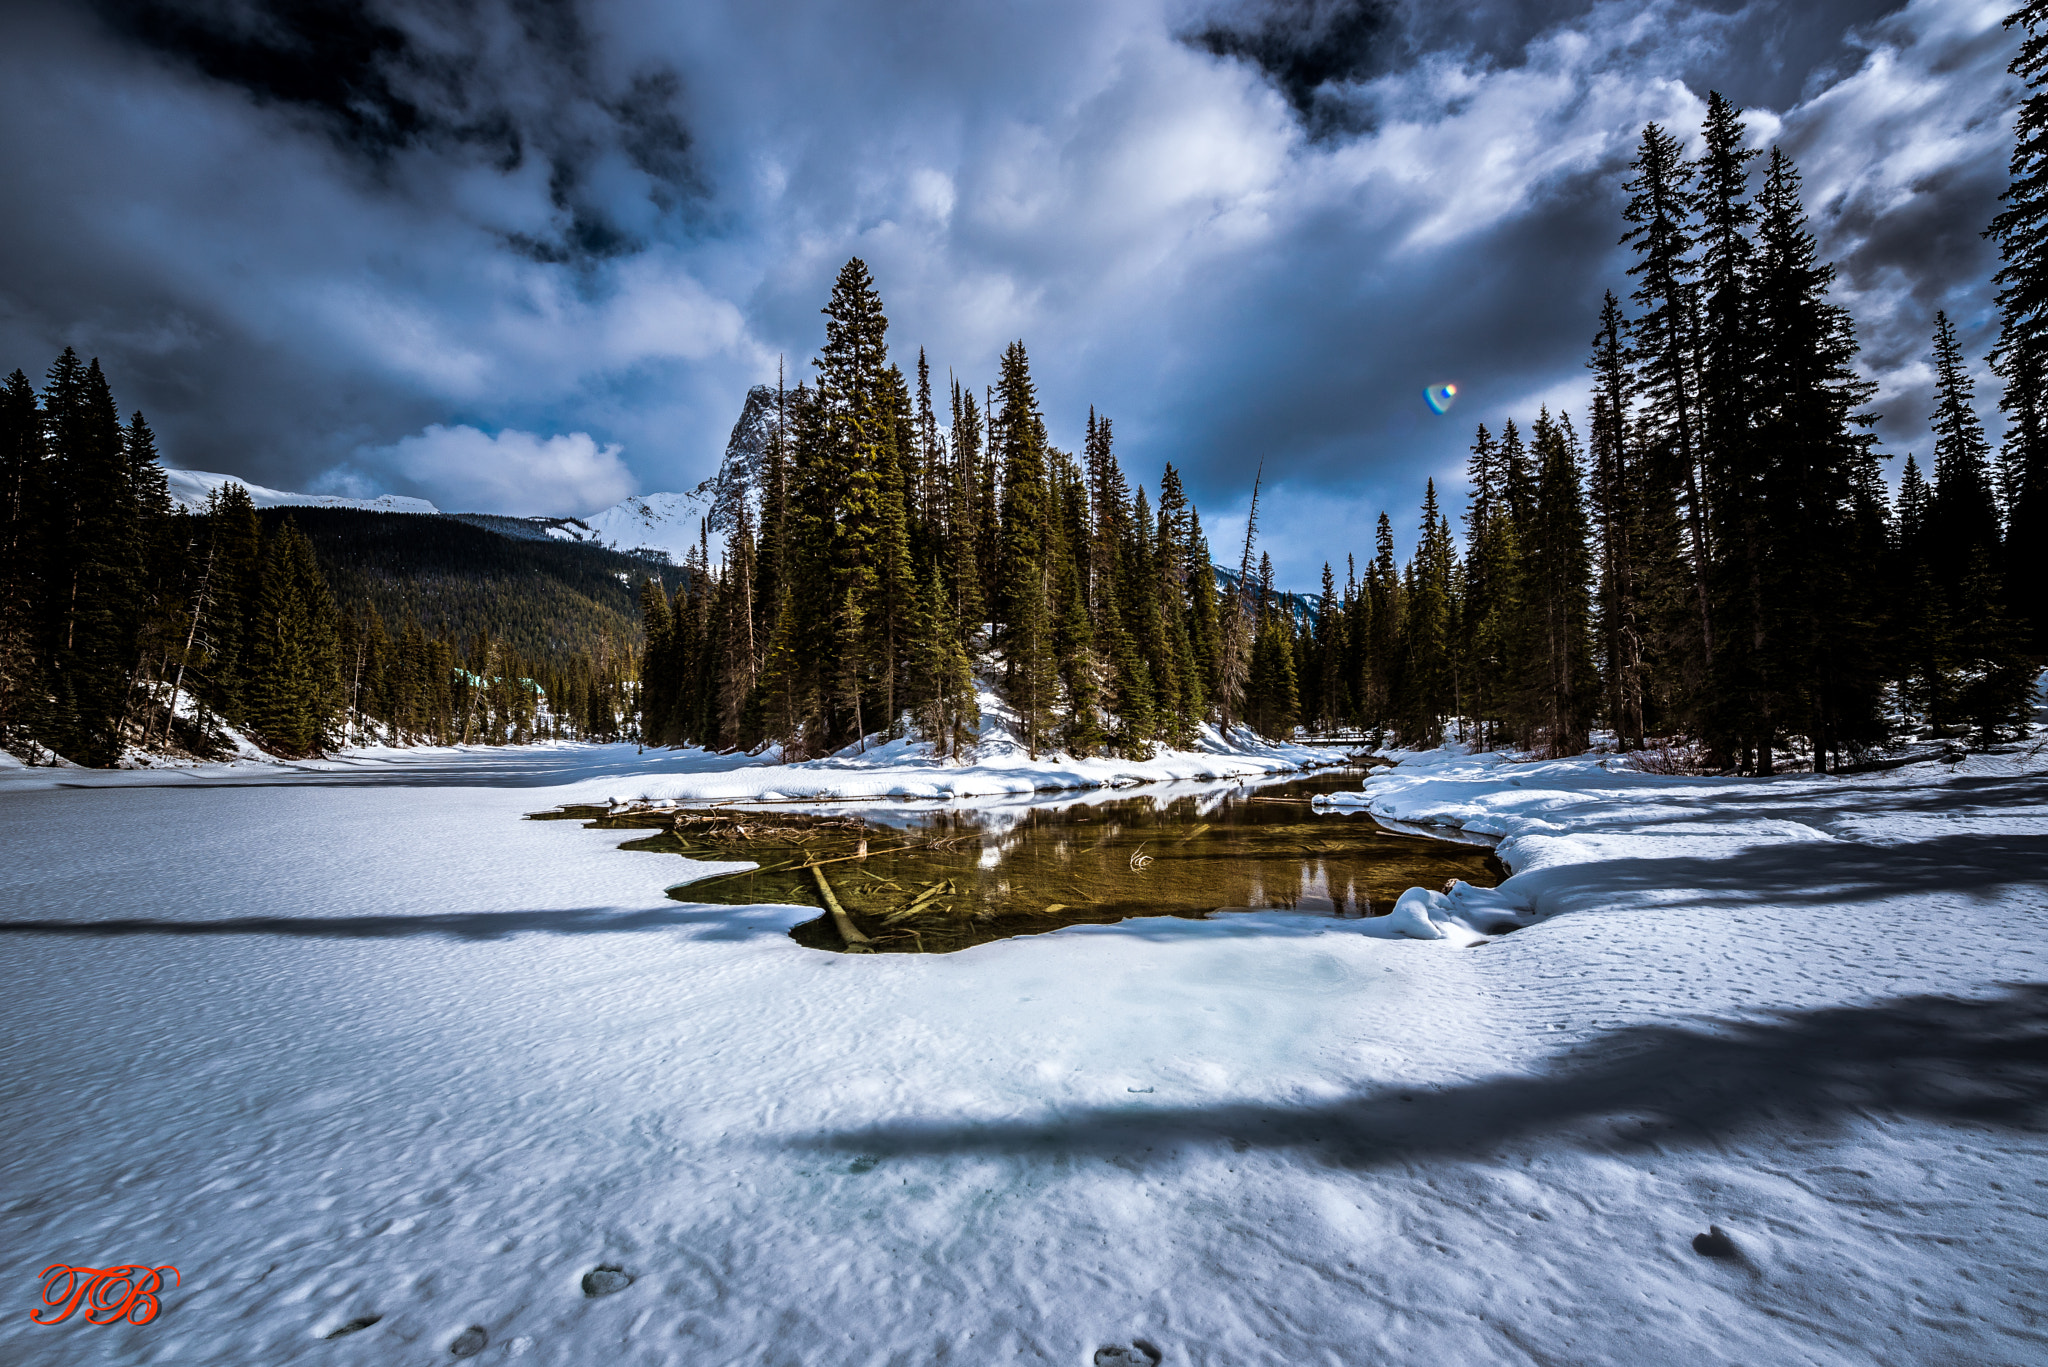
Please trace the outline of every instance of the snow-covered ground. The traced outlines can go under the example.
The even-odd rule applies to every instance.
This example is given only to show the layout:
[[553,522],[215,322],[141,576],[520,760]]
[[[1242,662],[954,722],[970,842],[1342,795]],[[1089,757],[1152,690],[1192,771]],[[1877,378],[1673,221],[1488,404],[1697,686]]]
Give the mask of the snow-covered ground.
[[[0,1001],[15,1063],[0,1086],[0,1276],[18,1298],[0,1328],[6,1363],[435,1364],[477,1325],[483,1363],[872,1364],[1148,1361],[1175,1363],[2038,1363],[2048,1358],[2048,986],[2048,760],[2016,753],[1853,778],[1666,779],[1574,761],[1425,756],[1372,776],[1364,801],[1391,818],[1494,832],[1515,876],[1495,898],[1418,899],[1414,938],[1375,938],[1373,923],[1271,913],[1083,927],[932,958],[817,954],[782,933],[810,911],[677,903],[683,860],[616,850],[622,834],[518,817],[568,800],[775,791],[918,791],[946,771],[871,756],[781,768],[704,755],[565,746],[510,750],[365,752],[317,764],[164,772],[0,771]],[[149,1325],[32,1324],[39,1270],[54,1264],[174,1263],[183,1280]],[[636,1278],[618,1294],[586,1297],[580,1279],[603,1264]],[[1716,1224],[1738,1256],[1704,1258],[1691,1241]]]

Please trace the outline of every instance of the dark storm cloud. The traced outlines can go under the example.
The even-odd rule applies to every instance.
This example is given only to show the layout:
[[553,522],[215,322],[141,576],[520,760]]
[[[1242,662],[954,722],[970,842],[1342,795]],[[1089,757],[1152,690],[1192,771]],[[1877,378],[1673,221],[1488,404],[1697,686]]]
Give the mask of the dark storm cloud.
[[1311,132],[1327,137],[1357,125],[1351,111],[1322,97],[1333,87],[1366,79],[1388,71],[1403,54],[1404,45],[1394,6],[1372,0],[1284,0],[1251,13],[1211,21],[1187,34],[1187,40],[1214,56],[1246,59],[1270,77]]
[[[1531,41],[1563,24],[1580,22],[1599,7],[1598,0],[1483,0],[1453,5],[1416,0],[1251,0],[1210,11],[1180,34],[1183,40],[1215,56],[1247,61],[1273,82],[1313,138],[1326,138],[1370,130],[1376,120],[1367,82],[1432,54],[1459,53],[1501,69],[1521,65]],[[1716,0],[1694,7],[1699,12],[1723,17],[1721,40],[1704,60],[1679,63],[1673,73],[1697,89],[1717,88],[1738,104],[1785,108],[1843,57],[1843,32],[1898,9],[1902,0],[1814,0],[1793,6]]]
[[587,185],[595,162],[614,149],[651,181],[650,195],[661,210],[674,211],[705,191],[691,158],[692,140],[676,111],[682,81],[665,62],[635,73],[620,91],[605,90],[591,35],[576,0],[457,0],[391,6],[364,0],[99,0],[96,9],[116,37],[250,97],[257,104],[298,115],[372,169],[388,173],[399,154],[418,150],[476,158],[509,175],[534,156],[546,163],[549,200],[567,219],[553,235],[506,232],[506,243],[534,259],[553,263],[620,255],[642,244]]

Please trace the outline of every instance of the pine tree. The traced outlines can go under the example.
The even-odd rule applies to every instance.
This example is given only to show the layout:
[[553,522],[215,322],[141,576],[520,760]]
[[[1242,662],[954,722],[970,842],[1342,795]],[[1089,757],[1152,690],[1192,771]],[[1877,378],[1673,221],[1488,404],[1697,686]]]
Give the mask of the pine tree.
[[[1475,739],[1483,749],[1495,744],[1518,669],[1512,628],[1519,602],[1519,538],[1508,495],[1508,455],[1482,423],[1476,432],[1467,471],[1471,492],[1466,515],[1468,553],[1461,607],[1464,619],[1457,654],[1470,714],[1477,726]],[[1513,450],[1519,455],[1521,442],[1511,420],[1507,425]]]
[[1282,613],[1267,612],[1258,627],[1250,659],[1245,696],[1245,721],[1254,731],[1270,739],[1286,739],[1297,722],[1299,710],[1298,683],[1286,624]]
[[1716,643],[1708,578],[1713,555],[1708,539],[1708,514],[1699,474],[1699,421],[1697,386],[1696,265],[1690,212],[1693,188],[1693,167],[1683,159],[1678,140],[1654,123],[1645,128],[1625,191],[1631,195],[1623,215],[1633,227],[1620,238],[1638,257],[1628,273],[1638,281],[1631,297],[1642,309],[1632,324],[1629,353],[1647,450],[1645,477],[1677,493],[1687,534],[1694,619],[1689,631],[1696,690],[1705,688]]
[[979,714],[970,662],[962,642],[962,626],[952,615],[936,557],[921,585],[913,656],[919,731],[940,758],[965,759],[971,751]]
[[1769,773],[1774,732],[1781,728],[1806,735],[1818,770],[1826,767],[1828,755],[1881,740],[1882,665],[1873,643],[1876,609],[1867,569],[1886,558],[1881,485],[1867,430],[1873,418],[1857,411],[1876,391],[1854,368],[1857,345],[1849,314],[1826,299],[1834,268],[1816,261],[1815,244],[1800,203],[1798,174],[1781,150],[1773,148],[1758,205],[1760,218],[1755,297],[1757,362],[1751,402],[1756,448],[1761,453],[1756,588],[1762,715],[1743,738],[1755,752],[1754,768]]
[[1375,535],[1375,556],[1368,568],[1365,592],[1368,618],[1364,672],[1365,722],[1373,734],[1374,746],[1395,722],[1395,706],[1402,689],[1403,626],[1406,610],[1389,517],[1384,511],[1379,514]]
[[2003,574],[2004,607],[2023,646],[2035,654],[2048,654],[2048,345],[2029,337],[2014,345],[2000,360],[2007,381],[2001,403],[2009,418],[2002,456],[2002,474],[2007,512]]
[[1943,552],[1931,566],[1945,588],[1954,588],[1973,568],[1976,556],[1996,557],[1999,547],[1999,521],[1990,478],[1990,448],[1973,406],[1973,387],[1950,321],[1944,311],[1937,311],[1934,347],[1937,395],[1936,409],[1930,420],[1935,446],[1933,490],[1929,532]]
[[1452,675],[1449,638],[1455,565],[1449,524],[1440,513],[1433,478],[1427,481],[1418,532],[1418,544],[1407,571],[1403,631],[1404,658],[1400,683],[1400,729],[1404,743],[1421,749],[1442,743],[1445,720],[1452,706]]
[[21,744],[52,730],[45,706],[47,688],[42,662],[47,658],[42,627],[48,619],[49,574],[57,565],[48,543],[52,522],[42,418],[34,389],[19,368],[10,375],[0,393],[0,745]]
[[677,648],[676,615],[666,590],[657,580],[647,579],[642,584],[639,595],[643,626],[643,640],[639,700],[643,743],[669,747],[681,742],[677,720],[684,681]]
[[2028,93],[2020,105],[2015,130],[2015,143],[2009,162],[2010,186],[1999,198],[2008,206],[1994,218],[1985,235],[1999,242],[2002,268],[1993,276],[2001,318],[1998,357],[2016,356],[2023,345],[2038,355],[2048,350],[2048,88],[2048,0],[2027,0],[2004,19],[2005,28],[2021,27],[2027,35],[2007,71],[2023,79]]
[[309,542],[288,519],[270,539],[263,566],[262,583],[250,632],[247,717],[250,726],[270,746],[286,754],[312,754],[326,739],[339,702],[338,645],[335,628],[336,609]]
[[984,540],[980,519],[984,503],[980,491],[982,431],[980,418],[972,392],[955,381],[952,387],[951,466],[951,491],[948,518],[950,556],[948,565],[952,616],[970,637],[987,618],[980,548]]
[[1626,352],[1623,343],[1625,324],[1618,301],[1610,290],[1605,296],[1589,369],[1596,375],[1590,435],[1591,476],[1589,498],[1599,560],[1596,618],[1597,657],[1605,689],[1605,713],[1623,751],[1642,748],[1646,734],[1647,663],[1644,649],[1648,631],[1643,554],[1648,525],[1646,491],[1629,440]]
[[1163,735],[1173,744],[1184,747],[1193,745],[1206,700],[1193,650],[1193,639],[1188,620],[1187,585],[1191,572],[1189,557],[1195,519],[1178,471],[1168,462],[1162,471],[1154,548],[1157,671],[1156,680],[1162,704]]
[[1314,652],[1314,704],[1311,714],[1315,729],[1326,734],[1335,729],[1347,710],[1342,694],[1342,674],[1344,617],[1337,595],[1332,567],[1326,560],[1323,565],[1321,589],[1317,604]]
[[1190,671],[1189,692],[1195,700],[1194,715],[1199,719],[1208,716],[1210,700],[1218,695],[1221,661],[1221,635],[1218,616],[1217,582],[1211,552],[1197,511],[1191,507],[1189,522],[1188,632],[1190,656],[1194,663]]
[[1222,731],[1227,738],[1234,714],[1241,717],[1257,623],[1249,599],[1252,551],[1255,545],[1259,501],[1263,477],[1263,460],[1257,470],[1248,509],[1245,539],[1236,578],[1220,605],[1217,684],[1214,693]]
[[1952,642],[1946,607],[1928,565],[1931,493],[1910,452],[1903,469],[1894,518],[1893,567],[1889,576],[1892,663],[1907,702],[1922,714],[1930,730],[1944,734],[1953,716]]
[[1757,369],[1753,254],[1747,230],[1757,217],[1748,197],[1747,163],[1759,153],[1743,146],[1742,114],[1717,92],[1711,92],[1694,202],[1699,218],[1701,318],[1698,393],[1699,456],[1712,558],[1707,570],[1713,627],[1712,702],[1701,718],[1713,752],[1737,756],[1738,765],[1769,771],[1777,719],[1766,620],[1765,458],[1752,422]]
[[134,652],[138,601],[142,577],[140,515],[118,412],[97,360],[83,366],[69,348],[52,368],[44,399],[54,486],[59,490],[57,555],[70,574],[54,586],[52,664],[77,723],[62,745],[94,763],[111,763],[122,743],[120,732]]
[[749,708],[754,704],[760,664],[757,630],[757,608],[753,598],[757,552],[754,540],[751,506],[742,498],[728,542],[726,571],[721,584],[721,647],[718,665],[718,736],[721,744],[748,747],[758,742],[758,719],[748,724]]
[[1047,542],[1052,529],[1044,428],[1022,342],[1012,342],[1002,357],[1000,447],[1002,466],[1001,549],[999,565],[995,644],[1004,659],[1006,691],[1020,719],[1027,748],[1033,756],[1049,743],[1056,681]]
[[2018,635],[2000,603],[2000,587],[1989,553],[1979,552],[1957,587],[1954,630],[1956,654],[1963,666],[1956,698],[1957,717],[1971,726],[1973,743],[1984,748],[2015,734],[2023,734],[2034,670],[2020,652]]
[[2018,638],[2036,653],[2048,652],[2048,521],[2048,432],[2044,432],[2044,370],[2048,370],[2048,0],[2029,0],[2005,18],[2005,28],[2021,27],[2026,37],[2007,71],[2023,79],[2027,93],[2019,108],[2009,168],[2011,183],[2000,199],[2007,205],[1985,232],[1999,244],[2003,264],[1992,280],[1999,287],[2000,335],[1992,360],[2006,382],[2001,406],[2009,416],[2003,479],[2007,518],[2003,573],[2005,602]]
[[915,462],[915,446],[906,449],[902,374],[892,366],[885,374],[881,398],[881,416],[869,455],[875,469],[872,596],[864,612],[872,633],[869,651],[879,696],[879,714],[888,733],[895,734],[902,708],[898,695],[898,682],[909,640],[908,621],[918,591],[912,556],[911,510],[916,499],[916,480],[906,466]]
[[1592,574],[1588,524],[1580,480],[1579,453],[1568,419],[1553,422],[1545,411],[1533,430],[1533,443],[1539,466],[1538,486],[1525,555],[1523,602],[1533,630],[1530,711],[1543,747],[1554,757],[1585,751],[1596,709],[1598,684],[1592,653],[1590,585]]

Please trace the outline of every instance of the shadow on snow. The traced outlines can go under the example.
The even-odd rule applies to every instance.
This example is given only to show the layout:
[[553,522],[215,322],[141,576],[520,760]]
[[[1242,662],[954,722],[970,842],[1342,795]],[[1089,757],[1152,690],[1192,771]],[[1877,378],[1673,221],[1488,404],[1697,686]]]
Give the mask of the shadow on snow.
[[1618,1151],[1645,1146],[1704,1147],[1766,1125],[1818,1128],[1855,1115],[1881,1115],[2032,1130],[2048,1127],[2048,984],[2020,984],[1987,1001],[1921,995],[1868,1006],[1788,1013],[1760,1022],[1714,1022],[1699,1028],[1652,1026],[1616,1030],[1541,1076],[1504,1075],[1445,1090],[1387,1090],[1323,1105],[1111,1106],[1044,1122],[979,1124],[895,1123],[842,1131],[796,1142],[796,1147],[890,1155],[1136,1156],[1153,1147],[1228,1142],[1236,1149],[1307,1149],[1335,1167],[1375,1168],[1457,1154],[1479,1156],[1524,1139]]

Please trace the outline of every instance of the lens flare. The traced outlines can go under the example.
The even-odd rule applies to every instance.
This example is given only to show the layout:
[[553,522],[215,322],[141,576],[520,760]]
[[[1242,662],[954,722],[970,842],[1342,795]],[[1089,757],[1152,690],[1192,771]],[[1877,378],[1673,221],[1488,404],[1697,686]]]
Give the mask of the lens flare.
[[1456,400],[1458,392],[1457,385],[1450,383],[1427,385],[1424,390],[1425,401],[1435,414],[1442,415],[1448,411]]

